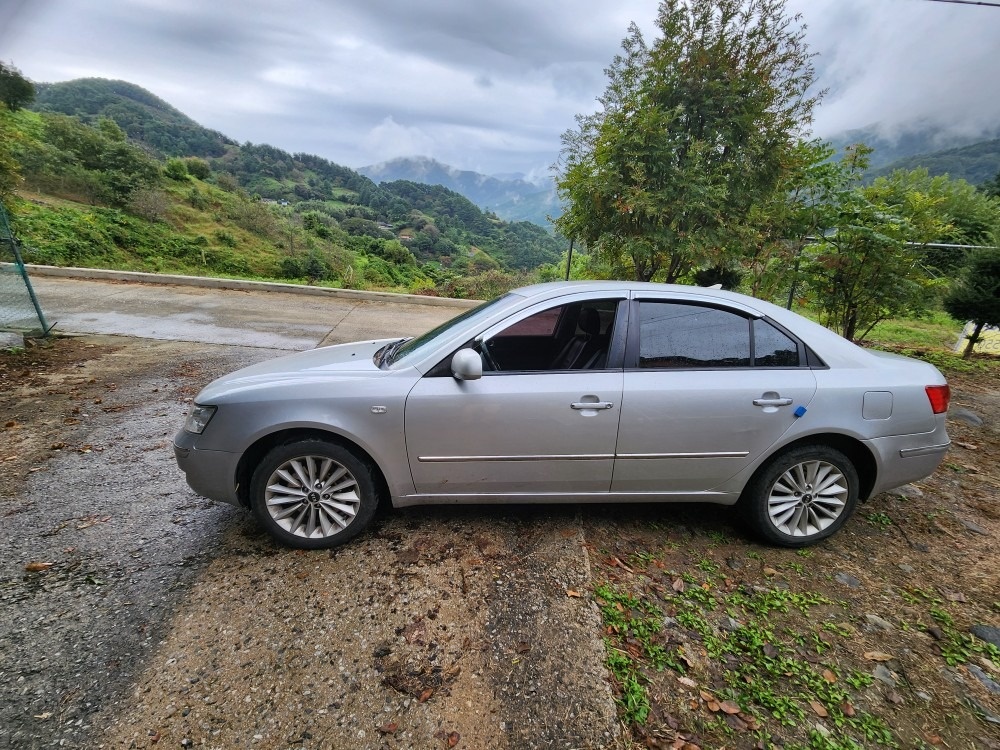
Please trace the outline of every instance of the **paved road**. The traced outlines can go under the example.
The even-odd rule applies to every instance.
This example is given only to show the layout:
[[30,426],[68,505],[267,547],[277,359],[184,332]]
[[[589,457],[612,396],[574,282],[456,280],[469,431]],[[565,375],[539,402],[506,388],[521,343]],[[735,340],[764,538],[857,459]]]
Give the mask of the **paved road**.
[[436,306],[399,302],[302,295],[279,291],[255,292],[220,289],[36,276],[31,280],[49,324],[56,323],[55,332],[124,335],[153,339],[235,345],[288,350],[305,350],[319,346],[371,338],[417,335],[462,312],[462,305]]

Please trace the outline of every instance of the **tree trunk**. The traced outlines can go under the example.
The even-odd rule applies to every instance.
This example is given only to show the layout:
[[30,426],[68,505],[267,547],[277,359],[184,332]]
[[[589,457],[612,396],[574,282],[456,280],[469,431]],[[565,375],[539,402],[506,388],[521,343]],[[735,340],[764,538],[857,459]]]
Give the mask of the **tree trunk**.
[[967,343],[962,355],[964,359],[968,359],[973,352],[974,347],[979,341],[981,332],[985,324],[983,323],[976,323],[974,330],[967,338]]

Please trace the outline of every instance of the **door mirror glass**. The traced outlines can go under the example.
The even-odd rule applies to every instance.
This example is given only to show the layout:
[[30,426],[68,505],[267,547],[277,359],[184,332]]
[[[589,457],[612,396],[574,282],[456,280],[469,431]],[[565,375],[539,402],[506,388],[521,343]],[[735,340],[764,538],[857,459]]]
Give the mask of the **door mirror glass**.
[[457,379],[464,381],[481,379],[483,372],[483,367],[481,355],[472,349],[464,348],[457,351],[452,358],[451,368],[453,376]]

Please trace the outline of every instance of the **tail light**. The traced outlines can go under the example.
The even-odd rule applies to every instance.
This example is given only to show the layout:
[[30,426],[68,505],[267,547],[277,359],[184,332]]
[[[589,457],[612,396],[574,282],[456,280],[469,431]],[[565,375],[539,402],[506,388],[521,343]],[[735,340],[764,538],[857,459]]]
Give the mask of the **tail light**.
[[925,386],[925,390],[934,414],[946,413],[950,400],[950,387],[946,384],[942,385]]

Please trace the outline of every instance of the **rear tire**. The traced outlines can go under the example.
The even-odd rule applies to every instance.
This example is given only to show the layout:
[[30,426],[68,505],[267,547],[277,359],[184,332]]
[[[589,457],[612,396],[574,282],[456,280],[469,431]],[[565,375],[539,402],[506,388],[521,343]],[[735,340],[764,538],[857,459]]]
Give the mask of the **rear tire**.
[[342,446],[314,439],[278,446],[265,455],[252,476],[250,487],[250,506],[259,523],[281,544],[299,549],[319,549],[339,546],[356,537],[370,524],[378,504],[371,466]]
[[853,463],[841,451],[818,445],[795,448],[772,459],[749,483],[741,500],[745,517],[753,528],[767,541],[779,546],[795,548],[808,546],[828,537],[840,529],[855,511],[858,501],[859,478]]

